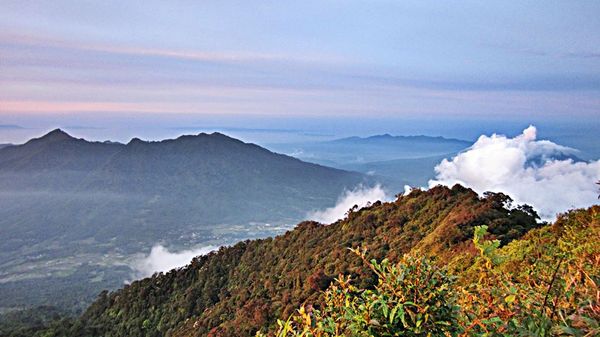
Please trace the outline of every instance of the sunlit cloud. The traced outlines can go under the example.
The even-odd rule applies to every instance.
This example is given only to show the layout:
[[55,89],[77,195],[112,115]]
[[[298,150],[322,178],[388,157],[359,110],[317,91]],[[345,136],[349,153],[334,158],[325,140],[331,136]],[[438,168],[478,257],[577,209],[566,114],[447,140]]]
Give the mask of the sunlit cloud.
[[215,246],[206,246],[188,250],[174,252],[161,245],[155,245],[147,256],[136,260],[131,264],[131,268],[135,271],[134,277],[139,278],[147,277],[156,272],[167,272],[173,269],[183,267],[191,263],[192,259],[198,256],[205,255],[219,248]]
[[342,193],[334,206],[321,210],[314,211],[307,214],[308,219],[320,222],[325,224],[329,224],[341,219],[345,218],[349,210],[356,206],[360,208],[364,207],[371,203],[378,201],[388,201],[392,200],[380,184],[372,187],[358,186],[351,190],[347,190]]
[[515,138],[494,134],[490,136],[482,135],[472,147],[449,160],[445,159],[435,168],[436,178],[428,182],[430,187],[440,184],[450,186],[460,184],[472,188],[479,193],[489,191],[506,193],[514,199],[516,203],[526,203],[532,205],[544,220],[552,220],[556,214],[572,208],[587,207],[596,203],[598,194],[596,182],[600,179],[600,160],[585,162],[577,160],[577,151],[546,140],[537,140],[537,129],[532,125]]

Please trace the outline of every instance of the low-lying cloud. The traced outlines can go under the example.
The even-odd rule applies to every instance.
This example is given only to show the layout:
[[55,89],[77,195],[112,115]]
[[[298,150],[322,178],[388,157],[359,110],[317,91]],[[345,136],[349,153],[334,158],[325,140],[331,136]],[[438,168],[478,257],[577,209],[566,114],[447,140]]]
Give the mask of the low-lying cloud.
[[471,188],[480,193],[488,191],[507,193],[516,203],[526,203],[532,205],[543,219],[552,220],[556,214],[572,208],[586,207],[598,202],[598,192],[596,182],[600,180],[600,160],[591,162],[578,161],[574,155],[576,150],[545,140],[536,140],[537,134],[535,126],[530,126],[520,135],[510,139],[503,135],[481,136],[473,146],[450,160],[445,159],[435,167],[436,178],[428,182],[430,187],[440,184],[450,186],[458,183]]
[[142,258],[135,261],[131,266],[134,270],[137,278],[141,278],[149,276],[157,272],[166,272],[172,269],[185,266],[190,263],[194,257],[207,254],[219,248],[215,246],[205,246],[194,249],[177,252],[172,252],[162,245],[155,245],[151,250],[150,254]]
[[355,205],[362,207],[366,206],[368,202],[374,202],[379,200],[384,201],[388,200],[389,198],[384,190],[380,185],[372,187],[359,186],[352,190],[345,191],[339,198],[335,206],[319,211],[312,212],[308,214],[308,219],[324,223],[329,224],[345,217],[346,213]]

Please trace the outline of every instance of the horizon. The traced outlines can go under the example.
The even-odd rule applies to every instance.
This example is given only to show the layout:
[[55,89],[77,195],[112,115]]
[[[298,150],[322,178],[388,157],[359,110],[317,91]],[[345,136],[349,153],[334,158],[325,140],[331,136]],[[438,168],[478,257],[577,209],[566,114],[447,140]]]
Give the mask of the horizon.
[[110,124],[115,120],[104,121],[100,118],[92,117],[89,123],[84,125],[69,125],[54,117],[47,118],[29,119],[28,124],[18,125],[12,123],[0,124],[0,144],[22,144],[31,139],[40,137],[55,129],[61,129],[76,138],[83,138],[89,141],[108,141],[126,143],[136,138],[148,141],[157,141],[202,133],[219,132],[231,137],[268,148],[276,144],[318,142],[355,136],[364,137],[386,134],[397,136],[418,136],[441,137],[475,142],[479,137],[493,134],[515,136],[530,125],[537,126],[539,138],[544,139],[579,150],[582,158],[586,160],[596,160],[600,158],[600,141],[596,135],[600,127],[600,120],[538,120],[534,122],[515,120],[499,120],[425,119],[390,119],[383,118],[367,120],[359,118],[347,118],[340,120],[334,117],[314,119],[296,118],[226,119],[221,125],[214,118],[203,122],[203,118],[187,115],[179,115],[177,119],[169,118],[165,120],[151,118],[130,120],[131,124],[125,124],[121,127]]

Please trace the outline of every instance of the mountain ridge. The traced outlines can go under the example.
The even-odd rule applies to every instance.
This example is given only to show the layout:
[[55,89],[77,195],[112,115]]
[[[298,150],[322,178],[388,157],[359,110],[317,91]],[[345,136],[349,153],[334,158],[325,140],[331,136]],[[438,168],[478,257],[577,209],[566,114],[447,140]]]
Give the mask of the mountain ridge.
[[73,336],[199,336],[250,336],[259,329],[270,326],[279,318],[284,318],[293,313],[301,304],[314,302],[339,273],[355,275],[362,286],[374,283],[373,276],[347,248],[367,247],[371,258],[379,259],[387,257],[393,260],[410,251],[429,249],[438,253],[439,262],[448,261],[457,253],[469,247],[474,227],[483,224],[490,224],[490,232],[504,242],[509,242],[538,226],[535,212],[527,208],[508,209],[503,206],[510,199],[501,194],[489,194],[482,198],[469,189],[457,185],[451,189],[441,186],[425,191],[416,190],[389,203],[376,202],[372,205],[349,213],[347,218],[328,225],[308,221],[300,223],[295,229],[277,237],[243,242],[194,259],[188,266],[135,282],[113,293],[102,293],[97,300],[74,324],[69,333]]
[[447,142],[460,143],[465,145],[469,145],[474,142],[455,138],[448,138],[441,136],[413,135],[392,135],[388,133],[383,134],[375,135],[363,137],[355,136],[331,140],[329,143],[335,143],[368,141],[414,141],[437,142]]
[[[277,151],[290,154],[302,160],[326,165],[338,168],[343,168],[350,165],[371,163],[401,159],[413,159],[444,155],[451,153],[457,153],[466,149],[471,146],[473,142],[452,138],[436,137],[420,135],[416,136],[393,136],[388,134],[365,137],[349,137],[319,142],[292,143],[286,144],[272,144],[271,147]],[[396,175],[396,180],[400,180]]]
[[[360,209],[352,209],[345,218],[327,225],[305,220],[286,233],[273,238],[244,241],[195,258],[186,266],[133,282],[114,292],[103,291],[79,318],[42,318],[40,324],[29,322],[39,311],[15,315],[12,322],[21,329],[8,337],[114,337],[118,336],[179,337],[306,336],[306,331],[327,332],[332,325],[342,327],[340,336],[373,335],[372,331],[409,332],[416,336],[432,332],[418,328],[424,322],[429,327],[438,327],[432,336],[446,336],[451,331],[474,337],[492,332],[496,335],[539,335],[548,330],[552,336],[592,336],[598,333],[597,296],[598,259],[600,252],[600,205],[561,214],[553,224],[541,223],[535,211],[527,205],[513,205],[510,197],[501,193],[486,193],[481,197],[470,189],[457,185],[450,188],[440,185],[427,190],[414,190],[392,202],[376,202]],[[392,308],[399,303],[414,313],[396,317]],[[40,308],[41,317],[52,315],[52,308]],[[364,296],[365,306],[354,296]],[[357,318],[360,325],[351,325]]]
[[[145,253],[159,242],[177,250],[200,245],[226,244],[250,237],[265,236],[299,221],[312,211],[333,206],[341,193],[369,180],[365,175],[304,162],[218,133],[191,135],[156,142],[133,140],[126,144],[87,141],[73,137],[58,129],[24,144],[0,149],[0,235],[0,261],[4,266],[0,279],[0,307],[21,303],[45,304],[63,301],[60,297],[48,300],[44,289],[33,287],[34,291],[18,292],[20,282],[30,282],[38,273],[22,270],[43,271],[61,290],[71,274],[80,280],[99,278],[90,272],[97,264],[103,275],[100,282],[89,284],[95,291],[76,295],[87,300],[102,288],[114,288],[116,280],[130,278],[125,269],[111,269],[111,263],[130,264],[131,255]],[[260,224],[274,224],[272,228]]]

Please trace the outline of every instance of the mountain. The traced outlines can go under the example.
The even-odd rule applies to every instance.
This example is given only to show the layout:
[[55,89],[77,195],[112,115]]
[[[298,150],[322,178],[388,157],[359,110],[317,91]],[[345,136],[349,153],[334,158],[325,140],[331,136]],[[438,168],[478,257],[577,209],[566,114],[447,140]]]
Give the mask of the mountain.
[[330,141],[327,143],[350,144],[356,144],[360,145],[367,144],[395,144],[404,143],[417,144],[421,146],[425,146],[425,144],[430,144],[434,147],[434,144],[441,145],[458,144],[462,146],[466,144],[470,144],[470,142],[463,140],[452,138],[447,138],[439,136],[427,136],[423,135],[405,136],[395,136],[388,134],[384,134],[380,135],[376,135],[367,137],[360,137],[356,136],[343,138]]
[[453,153],[463,150],[473,144],[469,141],[440,137],[420,136],[394,136],[386,134],[367,137],[351,137],[322,142],[295,143],[287,144],[272,144],[268,146],[277,151],[290,154],[300,159],[336,167],[342,167],[346,165],[353,165],[400,159],[410,159],[437,156]]
[[[130,265],[135,256],[149,251],[151,247],[159,242],[170,247],[182,248],[213,244],[227,244],[248,238],[271,235],[284,226],[301,220],[309,211],[332,206],[343,191],[368,181],[360,174],[303,162],[297,159],[272,152],[253,144],[248,144],[218,133],[187,136],[156,142],[133,139],[129,143],[93,142],[75,138],[61,130],[54,130],[46,135],[23,144],[0,149],[0,250],[0,309],[25,304],[63,304],[67,306],[81,306],[101,289],[115,287],[131,277]],[[73,292],[71,296],[61,296],[69,289]]]
[[13,144],[0,144],[0,149],[1,149],[5,147],[11,146]]
[[302,160],[346,170],[361,172],[384,184],[390,190],[399,191],[403,190],[405,185],[414,186],[426,186],[428,181],[434,177],[435,173],[434,168],[445,158],[450,158],[471,146],[472,142],[458,139],[420,135],[416,136],[395,136],[387,134],[365,137],[350,137],[321,142],[294,143],[286,144],[270,144],[269,147],[277,151],[288,154]]
[[490,233],[504,244],[521,237],[531,229],[539,227],[535,213],[527,207],[508,209],[503,206],[510,199],[500,194],[490,194],[482,198],[472,191],[457,185],[451,189],[439,186],[428,191],[415,191],[390,203],[377,202],[370,206],[353,212],[345,219],[329,225],[307,222],[300,223],[295,229],[275,238],[246,241],[194,259],[187,267],[160,274],[135,282],[113,293],[103,292],[94,304],[75,322],[61,324],[65,335],[73,336],[252,336],[257,329],[272,326],[278,318],[284,319],[304,303],[314,303],[339,274],[353,275],[361,286],[371,286],[375,280],[374,276],[348,248],[364,247],[368,249],[369,258],[380,259],[385,257],[394,260],[409,252],[436,256],[440,263],[446,263],[459,254],[476,250],[470,246],[474,228],[479,225],[488,224]]
[[415,190],[388,203],[379,202],[350,212],[347,218],[328,225],[311,222],[300,223],[295,229],[274,238],[245,241],[193,259],[188,266],[137,281],[115,292],[102,292],[94,303],[78,318],[59,318],[48,306],[6,317],[11,319],[0,324],[0,335],[9,337],[148,336],[190,337],[197,336],[253,336],[260,330],[259,336],[297,337],[304,336],[331,336],[327,331],[337,331],[339,336],[403,335],[420,336],[502,336],[595,336],[599,331],[597,305],[600,247],[600,206],[560,214],[554,224],[538,223],[535,211],[527,205],[511,206],[511,199],[504,194],[486,193],[482,198],[469,189],[457,185],[452,188],[438,186],[427,191]]

